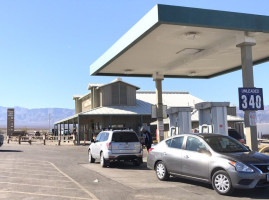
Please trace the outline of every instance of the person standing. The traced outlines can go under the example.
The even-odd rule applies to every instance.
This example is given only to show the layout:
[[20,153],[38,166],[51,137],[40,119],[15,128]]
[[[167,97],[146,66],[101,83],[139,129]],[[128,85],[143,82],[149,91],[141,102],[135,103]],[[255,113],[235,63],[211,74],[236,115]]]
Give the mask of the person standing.
[[150,132],[145,128],[147,127],[142,127],[142,131],[144,135],[145,140],[145,144],[147,148],[147,151],[150,149],[153,141],[152,142],[152,137]]
[[77,140],[77,133],[75,128],[74,128],[72,133],[73,137],[73,140],[74,146]]

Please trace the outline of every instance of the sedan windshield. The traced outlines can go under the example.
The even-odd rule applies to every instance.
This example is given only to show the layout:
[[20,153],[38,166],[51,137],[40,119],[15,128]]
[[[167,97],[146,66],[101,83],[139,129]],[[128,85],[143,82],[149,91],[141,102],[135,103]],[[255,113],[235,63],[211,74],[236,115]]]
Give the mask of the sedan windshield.
[[217,152],[224,153],[241,152],[249,152],[249,149],[240,143],[236,140],[229,137],[223,136],[220,135],[220,136],[207,137],[205,138],[204,139],[213,150]]

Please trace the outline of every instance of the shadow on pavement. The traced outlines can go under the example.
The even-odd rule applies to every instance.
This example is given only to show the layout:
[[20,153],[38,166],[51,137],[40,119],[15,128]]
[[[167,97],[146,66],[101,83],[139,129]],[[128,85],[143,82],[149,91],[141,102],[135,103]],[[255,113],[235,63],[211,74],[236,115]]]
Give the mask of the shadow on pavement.
[[0,152],[12,153],[15,152],[24,152],[20,150],[0,150]]
[[233,194],[230,196],[241,198],[259,199],[269,199],[269,188],[258,188],[260,189],[244,190],[235,190]]
[[150,170],[147,167],[147,163],[143,162],[140,166],[136,166],[131,162],[111,162],[109,168],[116,168],[126,170],[131,170],[129,169],[136,170]]
[[[248,189],[242,190],[244,189],[238,190],[240,189],[234,190],[234,191],[231,195],[231,197],[245,198],[256,199],[269,199],[269,188],[261,188],[257,189]],[[213,188],[210,184],[187,179],[176,177],[170,177],[169,181],[174,182],[178,182],[183,183],[188,185],[204,187],[209,189],[213,190]],[[220,196],[221,198],[221,195]]]

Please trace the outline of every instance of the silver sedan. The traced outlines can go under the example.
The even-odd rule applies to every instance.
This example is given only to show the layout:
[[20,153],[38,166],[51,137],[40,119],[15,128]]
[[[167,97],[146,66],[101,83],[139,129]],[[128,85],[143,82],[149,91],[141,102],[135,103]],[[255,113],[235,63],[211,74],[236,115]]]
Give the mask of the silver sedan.
[[149,151],[147,162],[147,167],[156,171],[156,174],[159,180],[169,180],[170,175],[184,177],[190,179],[211,183],[213,187],[219,194],[228,195],[232,193],[235,188],[248,189],[259,187],[269,187],[269,156],[253,151],[236,140],[228,136],[224,136],[219,134],[182,134],[167,139],[154,146]]

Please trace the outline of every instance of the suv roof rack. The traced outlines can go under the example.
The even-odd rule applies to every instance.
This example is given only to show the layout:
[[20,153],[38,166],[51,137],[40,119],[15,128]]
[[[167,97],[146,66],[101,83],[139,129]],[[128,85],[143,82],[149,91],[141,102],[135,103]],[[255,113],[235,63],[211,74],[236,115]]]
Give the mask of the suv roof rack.
[[121,131],[126,130],[133,131],[133,129],[129,128],[120,128],[116,127],[112,128],[108,127],[110,128],[103,128],[102,131],[115,131],[116,130]]

